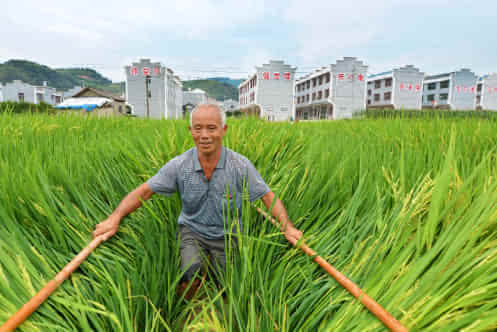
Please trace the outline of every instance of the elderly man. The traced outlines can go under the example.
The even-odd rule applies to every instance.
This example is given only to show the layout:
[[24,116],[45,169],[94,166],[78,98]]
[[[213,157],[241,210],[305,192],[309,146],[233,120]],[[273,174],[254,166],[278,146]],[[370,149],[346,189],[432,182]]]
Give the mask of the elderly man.
[[[243,156],[223,146],[222,140],[227,130],[224,113],[215,105],[200,105],[192,111],[190,118],[190,128],[195,147],[174,158],[168,162],[151,178],[126,196],[112,214],[105,220],[97,225],[93,233],[94,237],[104,234],[105,241],[116,233],[122,218],[141,206],[141,200],[147,200],[155,193],[170,195],[179,191],[182,203],[182,209],[178,219],[180,234],[181,267],[184,273],[179,291],[183,293],[196,272],[200,269],[202,254],[209,255],[217,265],[223,267],[226,261],[225,254],[225,232],[236,233],[239,227],[234,227],[242,211],[242,195],[247,189],[250,202],[261,198],[268,210],[272,207],[272,215],[279,220],[284,235],[290,242],[300,239],[302,233],[293,226],[281,201],[277,198],[273,205],[275,196],[250,161]],[[190,298],[201,283],[198,279],[192,281],[192,286],[185,297]],[[231,218],[226,217],[231,213]],[[228,212],[228,204],[231,208]]]

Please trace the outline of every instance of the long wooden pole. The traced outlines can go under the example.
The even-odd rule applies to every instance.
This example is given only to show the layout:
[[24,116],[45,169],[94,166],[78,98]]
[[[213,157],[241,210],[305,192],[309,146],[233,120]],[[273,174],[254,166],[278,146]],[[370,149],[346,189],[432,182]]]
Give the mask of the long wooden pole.
[[[298,243],[294,240],[290,241],[293,246],[297,246],[309,256],[313,257],[313,260],[317,263],[330,275],[365,306],[372,313],[380,320],[384,323],[386,327],[395,332],[407,332],[408,330],[387,311],[383,307],[361,290],[358,286],[321,257],[317,255],[315,251],[310,248],[304,243]],[[257,211],[279,228],[279,222],[258,207]]]
[[36,294],[17,312],[5,323],[0,328],[0,332],[5,332],[12,331],[18,327],[23,322],[52,294],[63,281],[69,277],[74,270],[78,268],[81,263],[91,254],[91,252],[103,242],[103,234],[90,242],[90,244],[86,247],[69,263],[56,275],[54,279],[49,282]]

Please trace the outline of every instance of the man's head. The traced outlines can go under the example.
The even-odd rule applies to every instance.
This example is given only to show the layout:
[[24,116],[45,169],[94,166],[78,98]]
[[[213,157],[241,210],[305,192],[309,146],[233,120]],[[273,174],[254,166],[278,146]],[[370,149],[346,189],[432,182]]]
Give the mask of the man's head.
[[204,105],[199,105],[191,112],[190,119],[190,129],[194,141],[199,153],[207,155],[213,154],[221,149],[222,145],[222,140],[227,130],[227,126],[225,123],[225,114],[217,105],[209,104],[202,104]]

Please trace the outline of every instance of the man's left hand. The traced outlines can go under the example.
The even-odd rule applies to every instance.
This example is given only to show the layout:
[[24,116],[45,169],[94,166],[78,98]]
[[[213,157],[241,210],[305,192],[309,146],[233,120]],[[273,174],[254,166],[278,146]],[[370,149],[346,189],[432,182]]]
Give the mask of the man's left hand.
[[285,238],[291,243],[294,245],[296,245],[297,241],[301,238],[303,234],[301,231],[294,227],[289,225],[286,229],[284,233]]

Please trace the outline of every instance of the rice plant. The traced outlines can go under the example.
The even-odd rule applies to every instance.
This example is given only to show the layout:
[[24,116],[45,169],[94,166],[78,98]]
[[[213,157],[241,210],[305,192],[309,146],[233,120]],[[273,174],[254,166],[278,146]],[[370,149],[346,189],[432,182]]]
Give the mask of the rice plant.
[[[304,232],[305,242],[382,305],[412,331],[488,331],[497,329],[497,153],[497,122],[481,118],[423,118],[370,119],[307,123],[268,123],[251,119],[229,120],[225,145],[247,156],[286,206],[294,224]],[[175,294],[181,276],[176,221],[181,208],[179,197],[165,198],[156,196],[124,220],[117,235],[99,247],[75,273],[20,327],[20,331],[275,331],[383,331],[386,327],[299,250],[290,246],[276,229],[247,204],[242,220],[246,226],[238,250],[217,284],[210,279],[197,298],[187,303]],[[112,211],[124,195],[153,175],[165,162],[193,146],[185,121],[161,121],[130,118],[97,119],[93,117],[0,113],[0,324],[7,320],[90,241],[93,228]]]

